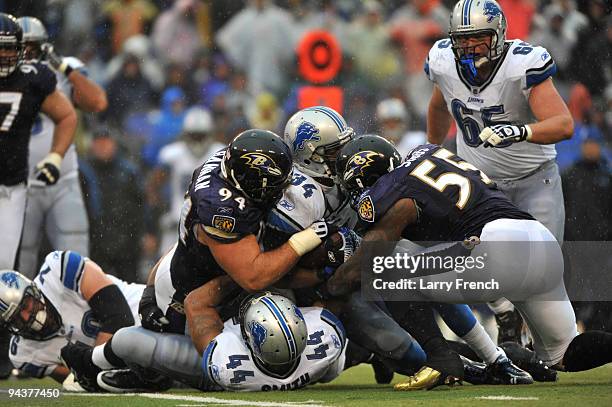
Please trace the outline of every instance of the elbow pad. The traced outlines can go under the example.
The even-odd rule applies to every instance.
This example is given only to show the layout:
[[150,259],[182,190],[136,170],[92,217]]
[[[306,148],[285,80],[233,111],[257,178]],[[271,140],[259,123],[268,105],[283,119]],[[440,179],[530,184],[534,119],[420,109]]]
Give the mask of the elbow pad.
[[101,323],[101,331],[113,334],[118,330],[122,328],[134,325],[134,319],[130,308],[124,295],[116,285],[112,284],[99,290],[92,296],[88,302],[96,318]]

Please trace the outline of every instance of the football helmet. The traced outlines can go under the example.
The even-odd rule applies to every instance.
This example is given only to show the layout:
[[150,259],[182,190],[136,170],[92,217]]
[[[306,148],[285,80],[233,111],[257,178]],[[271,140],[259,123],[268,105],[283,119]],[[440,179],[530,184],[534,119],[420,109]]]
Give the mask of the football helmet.
[[266,371],[275,375],[281,375],[291,370],[299,362],[300,357],[306,346],[308,333],[305,320],[299,308],[289,299],[281,295],[267,292],[253,294],[244,299],[240,307],[238,317],[243,338],[255,357]]
[[48,42],[48,35],[44,26],[40,20],[34,17],[26,17],[17,18],[17,20],[23,32],[22,42],[24,47],[24,60],[38,62],[43,58],[43,52],[41,48],[42,44]]
[[407,130],[408,114],[405,104],[401,99],[395,98],[388,98],[379,102],[376,109],[376,116],[383,136],[394,143],[398,143]]
[[291,153],[288,147],[279,136],[270,131],[257,129],[249,129],[236,136],[228,146],[221,167],[223,176],[236,188],[241,191],[258,206],[265,208],[270,208],[280,199],[285,189],[290,185],[293,172]]
[[[499,4],[494,0],[475,1],[471,0],[459,0],[451,12],[449,33],[452,43],[452,47],[456,60],[463,65],[468,65],[470,71],[475,75],[474,70],[487,62],[496,60],[503,55],[507,26],[507,20]],[[468,37],[478,37],[482,35],[490,35],[491,41],[487,55],[478,55],[475,48],[480,44],[463,45],[462,39]]]
[[1,270],[0,275],[0,320],[11,332],[25,338],[40,341],[50,339],[58,334],[62,325],[61,317],[52,305],[46,299],[42,293],[32,281],[18,272],[11,270]]
[[402,160],[400,154],[393,145],[388,140],[376,135],[363,135],[352,140],[348,143],[340,150],[336,163],[336,168],[342,187],[350,196],[353,207],[357,204],[357,200],[363,191],[373,185],[382,176],[390,172],[401,164]]
[[291,117],[285,126],[284,139],[291,149],[295,165],[302,171],[327,187],[332,187],[335,183],[335,160],[340,147],[351,139],[354,134],[353,128],[348,127],[343,117],[333,109],[323,106],[315,106],[300,110]]
[[202,156],[207,150],[214,140],[213,141],[212,133],[214,129],[213,117],[207,109],[196,107],[192,107],[187,112],[184,119],[182,129],[182,136],[194,156]]
[[16,19],[11,15],[3,13],[0,13],[0,77],[6,77],[13,73],[22,60],[23,53],[22,38],[23,35],[22,30]]

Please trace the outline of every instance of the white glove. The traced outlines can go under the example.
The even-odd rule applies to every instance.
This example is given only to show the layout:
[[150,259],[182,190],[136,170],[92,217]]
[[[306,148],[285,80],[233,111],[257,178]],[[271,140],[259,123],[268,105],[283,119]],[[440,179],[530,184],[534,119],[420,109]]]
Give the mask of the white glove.
[[52,67],[63,74],[68,77],[73,70],[73,69],[63,57],[57,54],[54,50],[54,46],[50,43],[45,43],[41,45],[41,49],[47,60]]
[[479,137],[484,144],[484,147],[497,147],[500,143],[508,141],[512,143],[521,142],[526,140],[529,141],[532,135],[532,129],[527,125],[511,125],[502,124],[498,125],[495,125],[485,128],[480,132]]
[[54,152],[50,152],[44,159],[39,162],[36,166],[35,178],[38,180],[43,182],[47,185],[54,185],[58,180],[60,176],[60,169],[63,158],[60,154]]
[[312,222],[311,226],[300,232],[293,234],[288,241],[289,244],[298,255],[302,256],[320,245],[322,241],[326,238],[329,231],[327,225],[323,220]]

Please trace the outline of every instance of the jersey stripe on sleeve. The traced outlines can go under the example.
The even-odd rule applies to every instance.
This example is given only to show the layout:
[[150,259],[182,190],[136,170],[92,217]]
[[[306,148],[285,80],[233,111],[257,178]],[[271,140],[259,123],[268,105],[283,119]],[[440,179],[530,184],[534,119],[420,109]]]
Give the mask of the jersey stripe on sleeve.
[[84,266],[84,260],[81,255],[75,252],[67,251],[62,253],[61,266],[62,264],[61,275],[61,280],[65,287],[74,291],[79,291],[79,281],[81,277]]

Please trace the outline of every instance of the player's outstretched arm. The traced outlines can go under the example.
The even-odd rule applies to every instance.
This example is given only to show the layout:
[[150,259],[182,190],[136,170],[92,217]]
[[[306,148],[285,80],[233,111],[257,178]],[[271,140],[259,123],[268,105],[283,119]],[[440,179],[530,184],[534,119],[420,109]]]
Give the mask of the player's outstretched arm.
[[292,235],[288,242],[276,249],[263,253],[255,236],[249,235],[235,242],[229,243],[222,243],[208,236],[202,225],[198,225],[196,232],[197,238],[200,242],[209,247],[216,261],[230,277],[244,289],[250,292],[262,290],[275,283],[293,268],[301,257],[319,245],[326,234],[326,228],[324,234],[314,230],[313,226],[322,222],[315,222],[311,227]]
[[223,322],[215,307],[221,304],[223,300],[236,290],[239,286],[228,276],[220,276],[210,281],[189,293],[184,301],[185,312],[193,344],[200,355],[202,355],[204,350],[212,340],[222,332],[223,328]]
[[427,136],[428,142],[436,144],[442,144],[444,141],[451,125],[452,118],[448,111],[447,106],[442,93],[438,86],[434,84],[433,92],[429,104],[427,118]]
[[100,331],[96,338],[96,345],[102,344],[108,341],[116,331],[121,328],[134,325],[134,319],[130,308],[123,294],[120,290],[95,262],[86,259],[81,280],[80,290],[83,297],[88,303],[97,319],[101,325]]
[[572,117],[567,106],[557,91],[551,78],[548,79],[533,87],[529,97],[529,105],[537,121],[536,123],[529,124],[532,134],[529,141],[537,144],[552,144],[572,137],[574,130],[574,125]]
[[68,76],[68,79],[73,87],[73,100],[77,107],[87,112],[98,113],[106,110],[108,104],[106,92],[96,83],[77,70],[73,70]]
[[360,271],[361,263],[365,261],[363,253],[363,244],[367,242],[386,241],[399,241],[401,238],[401,234],[405,227],[417,221],[417,209],[413,200],[409,198],[404,198],[396,202],[375,225],[368,230],[355,254],[336,270],[335,274],[327,281],[327,288],[330,294],[336,296],[348,294],[358,288],[360,284]]

